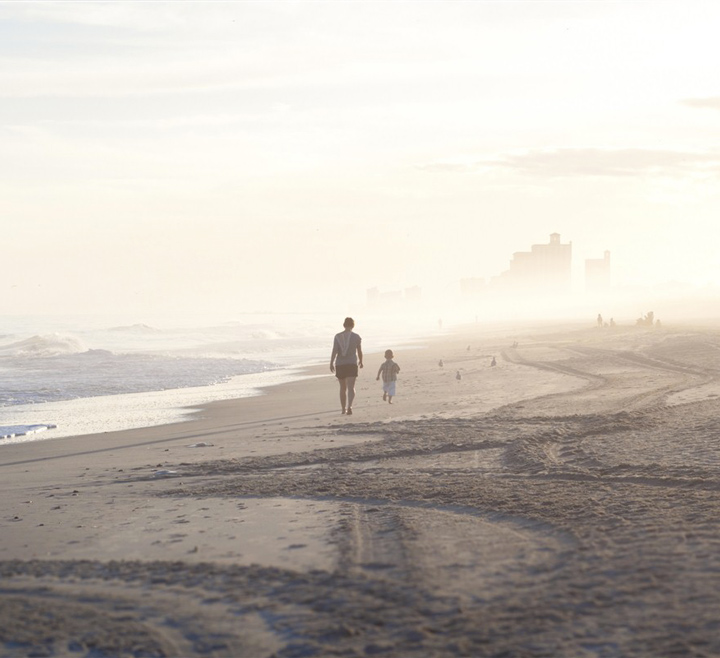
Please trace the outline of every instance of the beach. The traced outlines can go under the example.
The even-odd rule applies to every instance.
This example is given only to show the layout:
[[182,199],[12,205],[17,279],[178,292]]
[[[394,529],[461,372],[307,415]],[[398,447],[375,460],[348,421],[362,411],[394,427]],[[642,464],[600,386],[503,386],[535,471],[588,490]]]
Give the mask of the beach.
[[394,405],[383,402],[381,383],[375,380],[383,352],[366,354],[352,417],[341,416],[336,382],[325,365],[309,367],[303,379],[267,388],[262,396],[211,402],[183,423],[0,446],[0,589],[0,656],[419,656],[597,657],[720,656],[720,327],[596,327],[591,324],[491,330],[472,324],[394,354],[401,368]]

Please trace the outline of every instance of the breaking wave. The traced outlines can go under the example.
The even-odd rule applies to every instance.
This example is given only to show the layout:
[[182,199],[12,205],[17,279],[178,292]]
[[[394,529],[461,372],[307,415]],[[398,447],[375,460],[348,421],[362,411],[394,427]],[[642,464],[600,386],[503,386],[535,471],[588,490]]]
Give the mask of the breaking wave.
[[4,345],[0,345],[0,358],[5,357],[46,357],[81,353],[88,350],[81,340],[75,337],[55,333],[46,335],[36,335],[29,338]]

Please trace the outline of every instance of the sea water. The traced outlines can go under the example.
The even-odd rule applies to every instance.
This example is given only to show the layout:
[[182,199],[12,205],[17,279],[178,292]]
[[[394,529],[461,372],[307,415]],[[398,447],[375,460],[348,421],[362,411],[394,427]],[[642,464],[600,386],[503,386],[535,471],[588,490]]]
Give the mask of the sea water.
[[[204,324],[196,319],[159,320],[155,322],[125,323],[103,318],[0,318],[0,444],[120,430],[176,422],[187,418],[202,405],[211,401],[259,395],[262,388],[302,378],[304,367],[329,360],[333,334],[341,330],[342,317],[318,314],[250,314],[230,321]],[[430,324],[420,320],[399,322],[377,317],[356,328],[363,337],[364,350],[381,352],[429,331]]]

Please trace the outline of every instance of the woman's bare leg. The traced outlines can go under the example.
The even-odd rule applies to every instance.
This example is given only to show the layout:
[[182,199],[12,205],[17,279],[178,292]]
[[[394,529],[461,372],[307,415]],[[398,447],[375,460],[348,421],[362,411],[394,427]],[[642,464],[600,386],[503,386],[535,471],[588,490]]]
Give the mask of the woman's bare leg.
[[343,415],[346,411],[347,389],[347,378],[338,379],[340,387],[340,399]]
[[350,413],[354,399],[355,395],[355,385],[356,377],[347,377],[345,381],[346,381],[347,391],[347,398],[348,406],[347,404],[348,413]]

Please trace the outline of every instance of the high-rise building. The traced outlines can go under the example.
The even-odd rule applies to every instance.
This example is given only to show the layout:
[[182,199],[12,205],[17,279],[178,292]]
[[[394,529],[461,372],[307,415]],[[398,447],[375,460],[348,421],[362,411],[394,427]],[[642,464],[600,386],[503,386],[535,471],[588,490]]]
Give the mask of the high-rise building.
[[475,296],[484,292],[486,288],[484,278],[472,277],[470,278],[464,278],[460,280],[460,288],[462,296]]
[[507,289],[522,291],[553,292],[565,292],[570,290],[571,282],[572,242],[564,244],[560,242],[560,233],[551,233],[549,243],[532,245],[529,252],[515,252],[510,263],[510,268],[494,280],[495,284]]
[[585,259],[585,286],[587,291],[595,292],[599,291],[606,290],[610,287],[611,280],[610,257],[610,251],[605,250],[603,259]]
[[402,290],[382,291],[377,287],[370,288],[366,290],[366,297],[368,306],[375,307],[391,307],[400,304],[421,302],[422,296],[422,289],[418,286],[411,286]]

